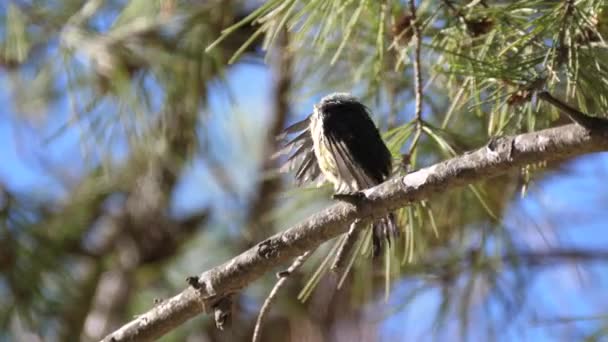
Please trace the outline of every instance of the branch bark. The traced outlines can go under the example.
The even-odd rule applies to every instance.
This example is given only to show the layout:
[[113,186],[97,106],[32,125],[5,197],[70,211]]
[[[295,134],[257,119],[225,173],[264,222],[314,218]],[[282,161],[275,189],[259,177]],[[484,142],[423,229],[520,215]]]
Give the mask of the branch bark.
[[158,338],[200,313],[212,313],[214,306],[223,298],[237,292],[277,266],[347,231],[350,223],[356,219],[367,220],[382,216],[387,212],[470,183],[497,176],[530,163],[562,160],[587,153],[608,151],[608,134],[604,132],[593,133],[575,123],[536,132],[494,139],[482,148],[399,177],[394,178],[364,192],[367,198],[357,205],[341,202],[313,215],[303,222],[269,238],[223,264],[205,272],[192,282],[193,286],[187,288],[179,294],[153,308],[106,337],[103,341],[140,341]]

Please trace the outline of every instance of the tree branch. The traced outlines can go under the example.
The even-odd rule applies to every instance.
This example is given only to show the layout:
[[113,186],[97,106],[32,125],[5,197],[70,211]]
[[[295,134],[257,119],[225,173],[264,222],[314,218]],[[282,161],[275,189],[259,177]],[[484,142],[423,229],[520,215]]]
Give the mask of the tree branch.
[[605,131],[592,133],[579,125],[571,124],[541,131],[494,139],[486,146],[474,151],[387,181],[375,187],[365,191],[367,198],[357,205],[341,202],[313,215],[303,222],[269,238],[225,263],[205,272],[192,282],[195,286],[186,288],[183,292],[153,308],[106,337],[103,341],[117,341],[148,340],[160,337],[201,312],[212,313],[214,305],[223,298],[237,292],[277,266],[347,231],[350,223],[356,219],[367,220],[383,215],[387,212],[447,191],[454,188],[500,175],[530,163],[562,160],[579,155],[608,150],[608,135]]

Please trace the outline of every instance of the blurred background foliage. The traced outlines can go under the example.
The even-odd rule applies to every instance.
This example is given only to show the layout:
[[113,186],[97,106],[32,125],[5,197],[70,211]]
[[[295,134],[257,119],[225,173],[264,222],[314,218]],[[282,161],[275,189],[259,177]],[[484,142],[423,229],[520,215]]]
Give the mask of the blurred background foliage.
[[[276,173],[276,135],[288,124],[302,118],[322,96],[335,91],[351,91],[372,109],[401,174],[474,149],[496,136],[536,130],[568,122],[554,110],[534,98],[532,90],[544,86],[560,98],[594,115],[608,114],[608,9],[603,0],[416,1],[416,23],[421,31],[423,102],[421,121],[414,118],[413,22],[408,1],[296,0],[242,1],[200,0],[8,0],[0,3],[0,104],[0,341],[95,341],[161,300],[184,288],[186,276],[208,269],[329,204],[329,187],[293,188],[292,177]],[[473,340],[605,340],[608,329],[607,290],[608,234],[604,231],[606,219],[608,157],[598,154],[560,163],[538,163],[410,206],[399,211],[403,237],[379,260],[372,260],[363,247],[341,290],[328,269],[333,243],[322,246],[283,290],[263,329],[263,341],[341,341],[408,340],[422,338]],[[163,338],[167,341],[234,341],[250,339],[256,314],[275,279],[271,273],[238,296],[230,331],[219,332],[209,317],[198,317]]]

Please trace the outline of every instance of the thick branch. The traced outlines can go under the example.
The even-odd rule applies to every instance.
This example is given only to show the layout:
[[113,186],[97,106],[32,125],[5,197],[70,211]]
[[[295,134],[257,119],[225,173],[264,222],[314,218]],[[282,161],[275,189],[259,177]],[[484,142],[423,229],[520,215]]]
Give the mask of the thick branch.
[[221,299],[240,290],[277,266],[347,231],[350,223],[357,219],[368,219],[381,216],[386,212],[466,184],[494,177],[530,163],[561,160],[583,154],[608,150],[608,135],[590,132],[579,125],[573,124],[541,131],[496,139],[480,149],[388,181],[366,191],[367,199],[357,206],[347,203],[337,203],[299,224],[273,236],[225,263],[202,274],[195,284],[197,288],[189,287],[176,296],[160,304],[108,336],[103,340],[114,341],[148,340],[161,336],[202,312],[211,313],[214,305]]

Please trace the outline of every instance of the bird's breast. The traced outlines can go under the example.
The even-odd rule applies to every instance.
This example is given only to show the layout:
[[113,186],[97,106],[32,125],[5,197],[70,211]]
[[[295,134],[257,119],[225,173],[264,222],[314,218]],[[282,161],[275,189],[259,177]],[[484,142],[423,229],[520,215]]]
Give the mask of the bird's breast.
[[330,181],[336,185],[338,173],[336,162],[329,148],[326,135],[324,134],[323,121],[322,117],[317,112],[311,117],[310,128],[313,144],[313,148],[320,169],[329,181]]

